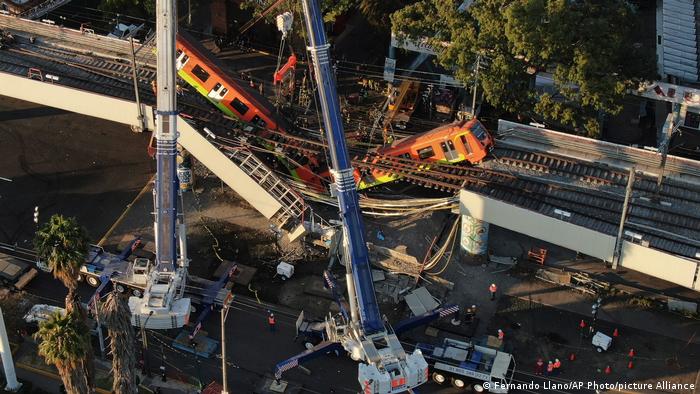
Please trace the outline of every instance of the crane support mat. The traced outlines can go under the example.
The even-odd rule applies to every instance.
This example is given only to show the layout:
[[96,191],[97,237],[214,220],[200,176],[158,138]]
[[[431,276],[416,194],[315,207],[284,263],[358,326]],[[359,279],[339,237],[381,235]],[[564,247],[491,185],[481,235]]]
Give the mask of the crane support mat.
[[267,375],[260,380],[257,385],[253,392],[255,394],[276,394],[280,393],[289,394],[296,394],[302,392],[303,387],[300,383],[284,380],[280,380],[278,384],[274,377]]
[[[436,328],[444,332],[462,337],[472,338],[475,334],[480,321],[478,317],[474,317],[469,324],[464,321],[458,326],[451,324],[450,318],[440,319],[428,326]],[[462,317],[463,320],[467,318]]]
[[211,358],[214,354],[219,346],[219,342],[208,337],[205,331],[199,331],[196,335],[194,339],[195,346],[193,347],[189,337],[191,330],[181,330],[173,342],[172,346],[177,349],[190,353],[192,353],[200,357],[207,358]]

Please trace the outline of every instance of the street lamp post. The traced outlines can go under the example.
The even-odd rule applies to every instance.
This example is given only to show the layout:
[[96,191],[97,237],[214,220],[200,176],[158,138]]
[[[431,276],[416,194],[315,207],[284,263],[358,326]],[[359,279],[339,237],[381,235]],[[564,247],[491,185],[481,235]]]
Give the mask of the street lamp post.
[[475,109],[476,104],[477,92],[478,82],[480,63],[481,58],[481,54],[480,53],[477,57],[476,61],[475,72],[475,77],[473,90],[472,103],[472,118],[476,117],[476,107]]

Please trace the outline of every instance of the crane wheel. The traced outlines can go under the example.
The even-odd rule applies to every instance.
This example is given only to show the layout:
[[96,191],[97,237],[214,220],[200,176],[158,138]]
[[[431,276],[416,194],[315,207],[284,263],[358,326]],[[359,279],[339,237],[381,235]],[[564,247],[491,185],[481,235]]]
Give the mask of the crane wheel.
[[452,386],[460,390],[464,389],[466,386],[466,382],[465,384],[464,380],[457,378],[452,378],[451,381]]
[[444,384],[446,380],[446,379],[445,375],[442,374],[437,372],[433,372],[432,377],[432,379],[435,383],[440,384]]
[[93,276],[87,276],[86,279],[86,281],[90,286],[94,287],[98,287],[100,284],[100,280],[96,278]]

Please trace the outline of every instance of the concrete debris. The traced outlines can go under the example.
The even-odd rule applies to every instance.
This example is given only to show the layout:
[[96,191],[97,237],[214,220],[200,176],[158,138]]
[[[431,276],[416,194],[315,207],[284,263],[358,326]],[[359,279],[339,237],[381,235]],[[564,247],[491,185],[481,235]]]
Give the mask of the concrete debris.
[[385,271],[372,269],[372,272],[373,282],[377,282],[385,280],[386,278],[384,272]]
[[669,297],[667,303],[669,311],[674,311],[683,313],[684,312],[693,314],[698,313],[698,304],[694,302],[690,302],[684,301]]
[[413,276],[417,276],[421,273],[423,265],[413,256],[400,252],[396,250],[368,243],[368,247],[370,255],[370,259],[374,265],[388,271]]
[[488,255],[488,261],[494,263],[501,265],[510,266],[514,266],[516,265],[518,260],[517,257],[503,256],[490,255],[492,254]]
[[422,315],[429,311],[433,310],[439,306],[439,304],[432,296],[425,287],[419,287],[412,291],[407,294],[404,298],[405,301],[411,310],[414,316]]
[[398,304],[401,300],[403,294],[410,290],[415,280],[409,276],[389,273],[385,273],[385,279],[381,281],[375,282],[375,293],[376,291],[380,303],[391,303]]
[[609,283],[591,278],[590,276],[584,273],[559,271],[543,269],[537,269],[535,277],[546,282],[566,286],[578,291],[595,296],[602,292],[607,291],[610,287]]

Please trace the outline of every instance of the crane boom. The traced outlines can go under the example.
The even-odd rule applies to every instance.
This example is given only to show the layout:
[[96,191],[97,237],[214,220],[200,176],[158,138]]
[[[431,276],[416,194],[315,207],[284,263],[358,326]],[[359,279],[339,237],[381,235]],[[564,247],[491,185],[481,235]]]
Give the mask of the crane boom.
[[186,234],[184,218],[178,215],[179,182],[177,176],[177,128],[176,69],[175,65],[176,51],[177,17],[176,0],[156,0],[157,52],[157,91],[156,130],[155,134],[157,142],[156,157],[157,164],[154,191],[154,227],[156,246],[156,262],[149,275],[143,298],[131,297],[129,303],[132,314],[132,324],[145,328],[167,329],[180,327],[188,322],[190,309],[190,298],[183,298],[187,272]]
[[[358,200],[353,170],[346,145],[335,80],[330,63],[330,46],[327,42],[318,0],[302,0],[310,52],[319,96],[332,165],[331,173],[334,179],[343,231],[343,257],[347,273],[348,300],[350,305],[351,321],[343,315],[325,320],[328,340],[318,346],[325,346],[333,342],[340,343],[353,359],[363,362],[358,365],[358,378],[364,393],[381,394],[399,393],[408,390],[427,382],[428,365],[419,349],[407,355],[394,332],[385,324],[377,303],[365,237],[365,231]],[[298,364],[299,359],[292,359],[278,366],[278,374]],[[301,357],[309,356],[314,352],[310,351]]]
[[309,50],[313,59],[313,64],[332,164],[331,172],[335,181],[344,235],[345,250],[343,254],[350,260],[346,267],[350,267],[355,287],[355,294],[351,294],[350,298],[356,297],[359,309],[361,325],[367,335],[383,330],[384,326],[376,300],[364,231],[364,225],[360,212],[353,170],[346,146],[335,81],[330,63],[329,45],[326,40],[322,16],[316,0],[302,0],[309,39]]

